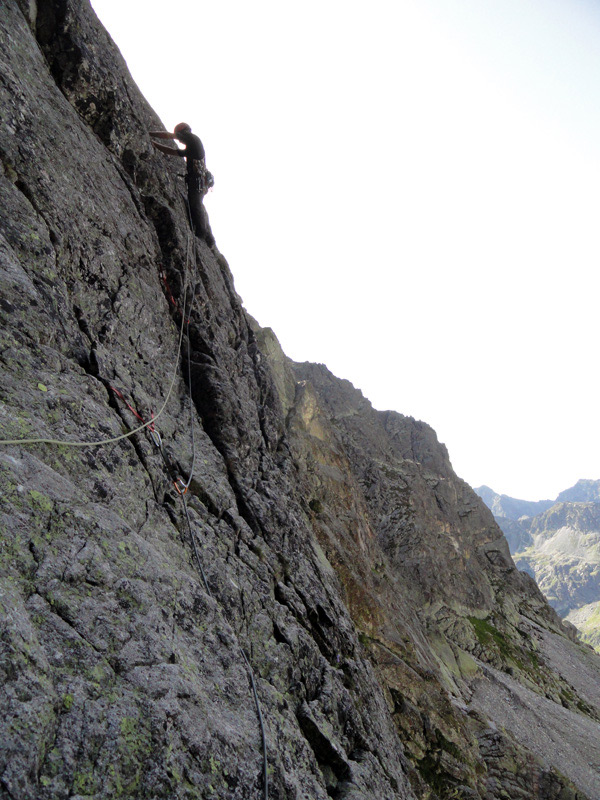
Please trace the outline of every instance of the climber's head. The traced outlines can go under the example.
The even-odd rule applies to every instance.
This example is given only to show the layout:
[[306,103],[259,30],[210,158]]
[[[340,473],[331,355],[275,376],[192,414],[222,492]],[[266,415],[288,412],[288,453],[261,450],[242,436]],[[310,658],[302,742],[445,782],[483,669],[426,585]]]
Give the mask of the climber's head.
[[174,135],[177,136],[180,134],[190,132],[192,130],[190,125],[184,122],[181,122],[176,125],[174,129]]

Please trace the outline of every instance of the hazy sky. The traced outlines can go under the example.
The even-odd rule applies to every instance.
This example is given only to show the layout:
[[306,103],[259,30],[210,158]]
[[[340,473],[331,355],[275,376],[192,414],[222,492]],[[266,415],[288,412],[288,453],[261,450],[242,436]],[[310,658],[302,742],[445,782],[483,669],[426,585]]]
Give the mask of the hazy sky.
[[599,372],[600,160],[600,5],[594,0],[309,0],[221,0],[168,3],[145,0],[92,0],[93,6],[122,51],[134,78],[169,130],[184,120],[202,137],[216,184],[206,203],[219,249],[227,257],[246,308],[264,326],[272,326],[291,359],[324,362],[337,376],[349,379],[380,409],[393,409],[430,423],[447,446],[456,472],[473,486],[484,483],[501,492],[533,500],[553,496],[582,478],[600,478]]

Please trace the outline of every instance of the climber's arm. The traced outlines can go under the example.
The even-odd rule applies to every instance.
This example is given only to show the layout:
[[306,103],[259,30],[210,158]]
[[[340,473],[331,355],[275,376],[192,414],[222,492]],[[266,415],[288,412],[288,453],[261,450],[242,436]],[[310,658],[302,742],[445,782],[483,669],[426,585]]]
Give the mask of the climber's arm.
[[168,155],[179,156],[185,156],[185,151],[178,148],[174,148],[167,145],[164,145],[154,141],[152,141],[153,147],[159,150],[159,151]]

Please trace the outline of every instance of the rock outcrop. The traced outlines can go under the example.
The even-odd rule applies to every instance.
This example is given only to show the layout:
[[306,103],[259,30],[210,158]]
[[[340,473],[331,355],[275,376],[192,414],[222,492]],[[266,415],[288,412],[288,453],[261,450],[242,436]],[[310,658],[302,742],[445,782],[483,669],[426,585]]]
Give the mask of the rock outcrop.
[[[120,55],[85,0],[32,3],[5,0],[0,17],[0,282],[1,286],[0,463],[0,796],[17,800],[72,798],[261,798],[323,798],[389,800],[449,798],[595,798],[600,758],[600,664],[593,651],[576,641],[527,575],[515,569],[505,540],[487,507],[451,469],[447,452],[427,425],[392,412],[376,412],[359,392],[321,366],[288,362],[271,331],[262,329],[244,312],[224,256],[190,234],[178,170],[153,153],[146,134],[161,124],[140,95]],[[144,420],[153,424],[125,438]]]

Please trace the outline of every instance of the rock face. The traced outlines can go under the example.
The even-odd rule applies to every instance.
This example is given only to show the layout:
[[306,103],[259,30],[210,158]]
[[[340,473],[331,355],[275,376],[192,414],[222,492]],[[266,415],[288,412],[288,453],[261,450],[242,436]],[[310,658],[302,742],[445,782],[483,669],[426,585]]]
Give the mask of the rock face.
[[[504,537],[484,504],[453,472],[446,451],[428,426],[392,412],[377,412],[348,382],[335,379],[323,366],[288,362],[270,330],[261,330],[240,305],[225,258],[190,234],[178,171],[153,152],[145,132],[161,125],[134,85],[120,56],[86,1],[66,0],[38,4],[5,0],[0,17],[0,195],[0,314],[0,627],[0,796],[20,800],[71,798],[324,798],[390,800],[597,797],[600,756],[600,665],[593,652],[575,641],[528,576],[515,569]],[[143,419],[156,427],[129,435]],[[6,444],[6,440],[43,439],[32,444]]]

